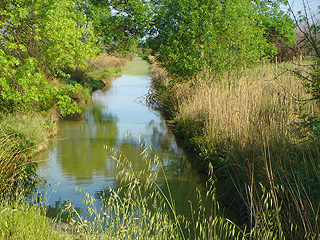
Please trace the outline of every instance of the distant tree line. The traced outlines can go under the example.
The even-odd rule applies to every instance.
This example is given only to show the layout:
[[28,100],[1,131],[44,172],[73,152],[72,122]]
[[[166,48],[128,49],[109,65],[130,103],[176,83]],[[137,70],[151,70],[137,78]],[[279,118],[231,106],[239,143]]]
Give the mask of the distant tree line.
[[55,84],[54,79],[68,79],[72,73],[84,71],[87,67],[89,59],[95,57],[102,49],[111,53],[120,53],[124,55],[136,51],[138,44],[149,49],[163,67],[178,80],[184,80],[201,75],[213,76],[229,72],[234,69],[250,66],[264,59],[269,59],[277,54],[276,43],[280,41],[286,45],[291,46],[295,43],[294,22],[287,13],[281,10],[281,6],[286,4],[285,0],[272,1],[266,0],[119,0],[2,0],[0,5],[0,108],[5,112],[24,111],[28,109],[46,110],[57,104],[62,115],[79,111],[74,97],[83,90],[76,82],[64,81],[64,84]]

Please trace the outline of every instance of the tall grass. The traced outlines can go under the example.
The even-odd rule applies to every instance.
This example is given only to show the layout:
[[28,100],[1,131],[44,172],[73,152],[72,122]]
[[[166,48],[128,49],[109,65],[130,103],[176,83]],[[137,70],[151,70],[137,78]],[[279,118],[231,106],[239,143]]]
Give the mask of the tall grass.
[[0,194],[5,194],[7,197],[13,194],[13,195],[19,190],[28,190],[28,184],[32,184],[35,180],[35,176],[34,172],[35,168],[35,163],[29,160],[30,157],[43,149],[47,147],[49,137],[55,133],[56,129],[56,122],[50,117],[44,117],[39,114],[30,114],[29,116],[23,115],[1,115],[0,132]]
[[[307,139],[308,132],[303,127],[304,116],[318,117],[319,113],[316,102],[303,100],[313,97],[307,93],[300,79],[285,70],[294,66],[287,63],[276,67],[271,64],[265,64],[254,69],[248,69],[240,73],[234,73],[230,81],[224,81],[223,77],[214,79],[208,78],[195,79],[186,83],[172,83],[163,70],[157,67],[153,70],[155,95],[162,108],[169,116],[176,127],[176,131],[185,137],[193,146],[207,163],[212,162],[216,176],[227,176],[237,194],[224,194],[232,197],[231,201],[239,202],[237,206],[245,204],[247,211],[246,230],[249,238],[266,239],[274,238],[279,239],[287,238],[292,239],[316,238],[320,234],[319,229],[319,160],[318,143]],[[309,71],[305,65],[300,70]]]
[[24,203],[24,197],[21,197],[19,202],[17,199],[15,202],[8,203],[8,201],[2,201],[0,204],[0,239],[18,239],[33,240],[40,239],[38,240],[49,239],[55,240],[62,239],[75,239],[66,232],[62,232],[58,226],[54,226],[44,215],[45,211],[35,205],[34,206]]
[[32,114],[32,116],[18,115],[1,115],[0,132],[0,226],[0,239],[66,239],[67,235],[55,230],[54,226],[50,224],[44,216],[44,210],[36,206],[32,206],[25,203],[27,194],[33,189],[37,179],[34,173],[36,167],[34,162],[30,161],[29,157],[47,146],[47,137],[54,133],[56,126],[53,120],[48,117],[43,117],[38,114]]
[[[184,216],[178,215],[175,209],[175,204],[171,196],[170,188],[159,157],[155,154],[155,150],[151,147],[145,145],[145,142],[140,142],[140,156],[150,166],[146,169],[138,171],[134,169],[134,163],[115,148],[107,148],[113,156],[119,170],[118,179],[120,187],[117,189],[108,188],[101,191],[100,195],[103,205],[101,209],[96,209],[95,204],[96,199],[90,196],[86,193],[83,193],[86,199],[85,202],[88,208],[88,212],[94,217],[94,221],[90,222],[80,216],[70,202],[62,211],[68,211],[71,217],[69,221],[79,234],[82,234],[84,238],[89,239],[101,238],[106,239],[237,239],[242,237],[242,231],[234,224],[229,220],[215,214],[215,211],[207,213],[202,204],[191,203],[192,218],[192,222],[188,221]],[[207,193],[214,197],[214,190]],[[198,200],[202,201],[200,195]],[[81,189],[76,190],[81,193]],[[193,205],[198,207],[193,208]],[[184,206],[188,208],[191,206]]]

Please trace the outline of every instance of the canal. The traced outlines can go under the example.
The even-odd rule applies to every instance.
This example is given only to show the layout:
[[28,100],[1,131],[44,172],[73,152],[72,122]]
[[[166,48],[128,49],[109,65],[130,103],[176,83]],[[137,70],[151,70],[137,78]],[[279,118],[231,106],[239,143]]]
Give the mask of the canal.
[[[139,139],[144,139],[146,144],[155,148],[165,171],[178,214],[190,216],[190,205],[187,201],[197,202],[196,187],[204,192],[206,176],[201,175],[192,167],[184,149],[178,146],[174,136],[159,113],[151,109],[144,104],[144,97],[147,93],[151,83],[151,79],[149,75],[149,65],[141,59],[134,59],[122,70],[122,75],[113,82],[110,88],[94,92],[92,98],[92,104],[87,110],[83,119],[79,121],[62,121],[58,133],[52,141],[48,149],[38,156],[40,163],[37,171],[47,182],[39,187],[39,192],[44,194],[49,210],[48,214],[54,216],[60,211],[66,201],[71,201],[81,216],[90,218],[83,203],[84,196],[75,191],[75,186],[97,199],[97,205],[101,204],[99,198],[102,189],[112,188],[117,189],[121,184],[117,178],[119,170],[111,152],[105,148],[115,148],[122,152],[131,162],[135,170],[147,169],[146,162],[141,159]],[[161,177],[158,182],[165,181]]]

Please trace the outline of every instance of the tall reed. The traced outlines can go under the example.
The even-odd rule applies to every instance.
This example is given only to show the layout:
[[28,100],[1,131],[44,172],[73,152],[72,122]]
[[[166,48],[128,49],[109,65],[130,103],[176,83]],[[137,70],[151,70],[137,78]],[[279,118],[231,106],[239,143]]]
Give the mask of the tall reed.
[[[288,63],[278,65],[276,70],[272,64],[265,64],[256,68],[234,73],[230,81],[224,81],[223,77],[213,79],[209,77],[192,80],[186,83],[178,83],[171,80],[164,74],[154,82],[154,86],[157,99],[164,111],[168,111],[177,131],[191,142],[200,155],[207,163],[211,162],[217,176],[227,176],[233,184],[234,188],[231,201],[243,202],[248,212],[246,228],[248,238],[261,239],[281,239],[285,238],[292,239],[315,238],[319,233],[319,186],[319,163],[318,144],[307,139],[308,132],[303,127],[304,116],[318,117],[319,111],[316,102],[303,100],[311,98],[300,79],[286,69],[294,67]],[[311,71],[304,65],[300,70]],[[156,67],[154,71],[154,76],[158,72]],[[232,195],[223,193],[229,197]]]
[[56,132],[56,122],[49,116],[44,117],[39,114],[30,114],[29,116],[23,115],[0,115],[0,190],[0,194],[5,193],[10,195],[14,195],[16,190],[21,186],[21,191],[27,190],[34,182],[36,178],[34,172],[36,165],[28,158],[47,147],[48,138]]

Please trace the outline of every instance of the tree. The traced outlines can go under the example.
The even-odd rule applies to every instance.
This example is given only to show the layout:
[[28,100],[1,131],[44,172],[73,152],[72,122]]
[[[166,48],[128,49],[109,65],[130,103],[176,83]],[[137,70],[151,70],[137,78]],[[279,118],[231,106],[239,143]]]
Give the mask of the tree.
[[0,3],[0,105],[2,112],[9,112],[26,111],[31,109],[35,111],[44,111],[49,109],[55,105],[57,105],[62,115],[74,112],[81,111],[72,96],[84,91],[80,85],[76,85],[59,84],[55,86],[48,80],[58,77],[68,77],[68,72],[86,68],[88,60],[96,54],[97,50],[93,42],[94,36],[85,17],[81,12],[77,11],[77,4],[72,0],[64,0],[60,1],[56,0],[15,0],[13,1],[5,0]]
[[[308,100],[316,100],[320,105],[320,22],[319,18],[320,12],[320,5],[317,12],[313,13],[311,12],[307,2],[304,0],[302,0],[303,9],[297,17],[289,4],[289,8],[294,18],[297,27],[299,31],[304,38],[304,42],[308,49],[308,57],[312,62],[311,66],[312,71],[303,72],[298,70],[292,70],[294,74],[295,74],[302,79],[307,91],[312,94],[312,99]],[[319,119],[314,122],[312,120],[308,120],[312,128],[315,127],[316,128],[315,132],[318,138],[320,134],[319,125]]]
[[152,23],[153,12],[154,6],[152,1],[144,0],[107,0],[101,1],[93,0],[89,0],[87,6],[87,14],[92,20],[95,31],[99,36],[102,43],[106,45],[107,50],[111,52],[115,50],[129,52],[137,43],[137,41],[145,37]]
[[[271,57],[276,53],[276,49],[272,41],[273,37],[278,37],[285,38],[287,42],[292,43],[294,34],[292,23],[287,16],[279,10],[279,5],[257,0],[253,2],[248,0],[226,0],[222,1],[218,0],[187,0],[183,1],[179,0],[163,0],[159,6],[155,19],[155,24],[156,30],[155,37],[148,40],[149,45],[157,59],[168,71],[172,75],[181,79],[181,77],[192,77],[202,74],[207,74],[214,75],[223,73],[232,69],[250,65],[258,61],[264,57]],[[281,23],[282,28],[276,27]]]

